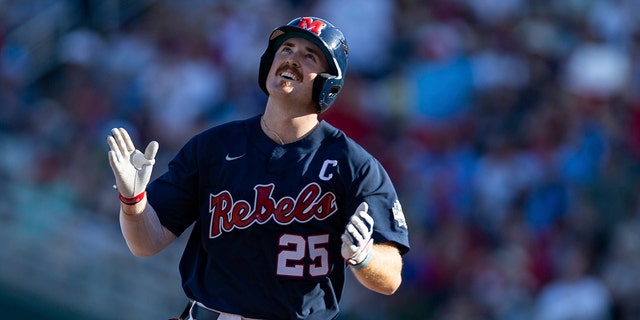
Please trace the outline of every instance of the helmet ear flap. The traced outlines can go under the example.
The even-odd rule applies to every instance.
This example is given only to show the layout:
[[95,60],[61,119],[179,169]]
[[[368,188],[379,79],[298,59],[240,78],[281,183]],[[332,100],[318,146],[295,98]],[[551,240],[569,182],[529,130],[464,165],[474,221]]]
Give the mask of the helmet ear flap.
[[316,76],[313,84],[312,97],[313,101],[318,102],[318,108],[317,112],[320,113],[324,111],[330,107],[340,91],[342,87],[342,81],[335,76],[328,73],[321,73]]

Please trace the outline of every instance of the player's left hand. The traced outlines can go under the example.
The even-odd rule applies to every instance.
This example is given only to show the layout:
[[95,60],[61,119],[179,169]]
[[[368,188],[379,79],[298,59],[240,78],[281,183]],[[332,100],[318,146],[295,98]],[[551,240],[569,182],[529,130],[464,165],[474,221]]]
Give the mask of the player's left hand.
[[374,221],[372,217],[368,213],[368,204],[364,202],[359,205],[359,206],[347,225],[344,232],[341,237],[342,241],[341,254],[348,264],[355,267],[364,267],[369,260],[371,255],[373,242],[372,237]]

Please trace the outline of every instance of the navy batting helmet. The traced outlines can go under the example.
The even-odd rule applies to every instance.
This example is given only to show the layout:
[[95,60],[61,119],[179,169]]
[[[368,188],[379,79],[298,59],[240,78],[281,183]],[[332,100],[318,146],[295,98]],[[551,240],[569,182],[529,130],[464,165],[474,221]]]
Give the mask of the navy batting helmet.
[[293,20],[286,25],[277,28],[270,34],[268,46],[261,58],[259,70],[259,76],[258,81],[261,88],[265,93],[269,94],[266,87],[266,80],[277,49],[276,45],[280,45],[285,40],[292,37],[300,37],[312,42],[321,48],[328,62],[329,68],[329,72],[319,74],[314,81],[312,99],[319,104],[318,113],[325,111],[332,105],[335,99],[342,88],[348,60],[348,46],[345,38],[342,32],[327,21],[323,19],[315,17],[300,17]]

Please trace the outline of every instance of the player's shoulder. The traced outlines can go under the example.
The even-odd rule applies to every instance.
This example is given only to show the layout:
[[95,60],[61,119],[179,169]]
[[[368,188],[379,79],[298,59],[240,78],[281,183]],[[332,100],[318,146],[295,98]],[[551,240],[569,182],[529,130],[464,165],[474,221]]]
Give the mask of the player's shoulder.
[[337,128],[325,121],[322,122],[325,133],[326,144],[329,152],[335,155],[340,155],[354,164],[376,161],[372,154],[367,151],[364,147],[350,137],[343,131]]
[[246,127],[252,123],[257,123],[259,120],[259,116],[254,116],[249,118],[229,121],[224,123],[219,124],[211,127],[198,134],[199,136],[206,137],[213,135],[218,135],[222,133],[233,133],[237,131],[241,131],[246,130]]
[[192,143],[202,144],[203,143],[208,144],[214,142],[222,143],[227,142],[231,142],[234,140],[225,138],[237,137],[246,132],[248,127],[253,124],[258,122],[260,116],[254,116],[249,118],[230,121],[215,125],[195,135],[192,139]]

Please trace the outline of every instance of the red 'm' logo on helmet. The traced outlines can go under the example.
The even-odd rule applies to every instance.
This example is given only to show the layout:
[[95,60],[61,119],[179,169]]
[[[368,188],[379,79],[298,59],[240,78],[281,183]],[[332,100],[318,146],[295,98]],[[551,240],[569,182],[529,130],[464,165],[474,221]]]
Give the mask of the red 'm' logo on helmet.
[[302,17],[297,25],[299,27],[307,30],[316,34],[317,35],[319,35],[326,26],[326,25],[327,24],[322,21],[318,20],[313,20],[312,18],[306,17]]

